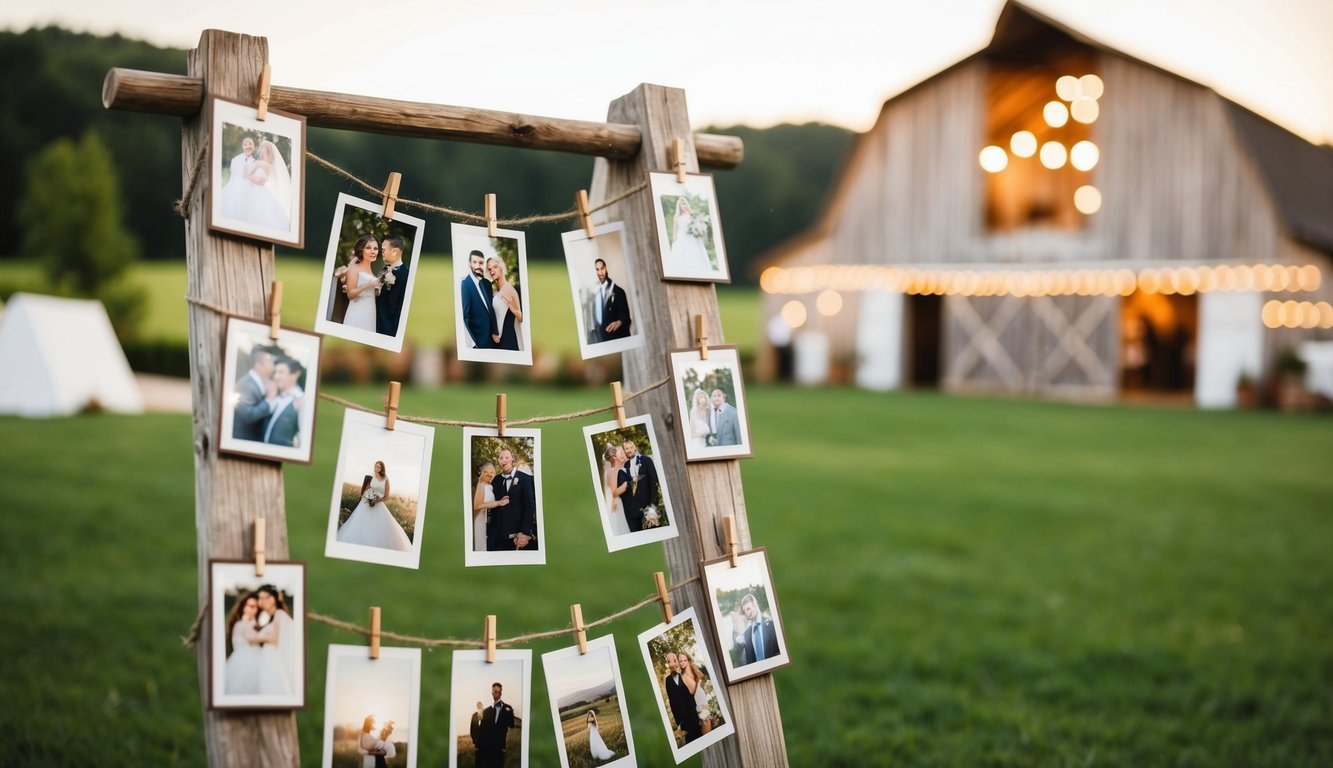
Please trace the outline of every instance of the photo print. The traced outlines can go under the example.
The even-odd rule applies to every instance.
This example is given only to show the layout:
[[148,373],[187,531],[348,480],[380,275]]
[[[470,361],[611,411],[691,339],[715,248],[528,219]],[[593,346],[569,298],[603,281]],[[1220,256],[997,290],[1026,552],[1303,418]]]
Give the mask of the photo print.
[[585,359],[621,352],[643,346],[642,327],[634,322],[639,315],[639,307],[625,247],[623,222],[615,222],[595,227],[595,238],[589,239],[583,229],[561,234],[568,268],[581,356]]
[[312,457],[321,342],[319,335],[284,327],[280,329],[277,339],[272,339],[270,325],[228,317],[223,367],[223,389],[218,446],[219,452],[308,464]]
[[502,438],[495,429],[464,427],[463,434],[464,475],[463,482],[465,566],[545,564],[545,559],[542,507],[540,430],[508,429]]
[[345,415],[331,503],[325,554],[329,557],[418,569],[426,514],[427,492],[433,443],[433,428],[398,419],[393,430],[386,429],[385,416],[347,409]]
[[210,709],[245,710],[297,709],[305,707],[305,564],[296,562],[267,561],[263,576],[256,575],[254,561],[230,561],[212,560],[210,564],[209,593]]
[[239,104],[214,97],[209,100],[211,166],[207,194],[208,225],[211,230],[299,248],[303,246],[305,118],[269,109],[265,121],[258,120],[256,106]]
[[724,695],[725,684],[719,677],[702,638],[694,609],[690,608],[675,615],[670,624],[661,624],[638,635],[638,640],[674,758],[679,763],[735,732]]
[[396,211],[391,221],[382,218],[383,203],[362,200],[340,192],[336,205],[322,274],[315,328],[318,332],[398,353],[403,345],[424,232],[424,220]]
[[779,613],[766,551],[761,548],[738,554],[736,567],[732,567],[730,557],[724,557],[704,563],[702,575],[727,681],[731,683],[765,673],[790,663],[787,644]]
[[528,650],[500,650],[495,650],[495,661],[488,664],[484,650],[460,650],[453,653],[449,722],[450,768],[527,768],[528,758],[532,652]]
[[658,463],[660,455],[650,415],[626,418],[626,427],[620,428],[617,421],[605,422],[584,427],[583,431],[601,523],[609,551],[670,539],[678,534],[665,474]]
[[543,654],[542,661],[562,768],[580,768],[584,766],[632,766],[637,764],[613,635],[587,640],[587,653],[580,653],[577,645]]
[[712,175],[688,173],[684,183],[678,182],[675,173],[650,173],[650,181],[660,252],[663,279],[729,283],[730,279]]
[[328,646],[322,765],[328,768],[413,768],[417,765],[421,662],[421,650],[416,648],[381,647],[379,659],[370,659],[368,645],[333,645]]
[[452,285],[456,288],[455,319],[458,360],[527,365],[532,365],[531,325],[525,235],[520,231],[498,229],[496,238],[488,236],[487,228],[453,223],[451,229],[454,268]]
[[698,349],[673,350],[668,355],[673,385],[677,419],[682,428],[687,462],[750,457],[752,453],[739,356],[735,346],[710,347],[707,360],[702,359]]

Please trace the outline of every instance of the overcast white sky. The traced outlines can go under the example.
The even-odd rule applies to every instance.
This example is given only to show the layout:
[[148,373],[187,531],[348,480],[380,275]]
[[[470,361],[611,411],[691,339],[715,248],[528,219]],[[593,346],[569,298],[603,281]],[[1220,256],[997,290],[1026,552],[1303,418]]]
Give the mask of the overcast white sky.
[[[686,88],[694,126],[744,123],[756,126],[818,120],[865,131],[872,123],[883,100],[986,45],[1004,0],[827,0],[799,2],[795,0],[504,0],[381,0],[377,2],[326,0],[318,5],[210,0],[9,0],[0,7],[0,25],[16,30],[47,22],[100,33],[116,32],[166,45],[192,48],[203,28],[214,27],[268,36],[275,81],[282,85],[587,120],[604,120],[608,103],[644,81]],[[1211,87],[1313,141],[1333,143],[1333,0],[1114,0],[1029,0],[1030,6],[1109,45]]]

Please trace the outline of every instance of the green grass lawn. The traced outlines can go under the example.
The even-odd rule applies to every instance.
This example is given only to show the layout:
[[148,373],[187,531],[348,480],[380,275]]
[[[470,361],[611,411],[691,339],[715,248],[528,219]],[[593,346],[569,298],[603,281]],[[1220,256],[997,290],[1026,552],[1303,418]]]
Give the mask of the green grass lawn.
[[[1327,418],[1256,412],[1226,413],[756,387],[750,393],[755,458],[742,462],[753,539],[769,549],[794,664],[775,673],[792,765],[1035,765],[1324,766],[1333,764],[1333,470],[1333,427]],[[0,462],[10,468],[0,549],[9,585],[0,601],[7,625],[0,635],[7,765],[202,764],[200,698],[193,656],[179,644],[197,611],[190,419],[186,416],[99,416],[39,422],[0,418]],[[284,470],[292,555],[309,563],[309,608],[362,623],[369,605],[383,606],[385,629],[432,636],[480,637],[485,613],[498,613],[501,636],[564,626],[575,601],[591,621],[647,595],[663,559],[659,546],[606,554],[579,445],[581,421],[544,429],[548,566],[463,569],[459,430],[438,428],[420,571],[327,559],[322,555],[341,410],[324,403],[314,465]],[[613,624],[640,765],[672,764],[634,637],[658,619],[651,606]],[[439,650],[424,655],[419,766],[446,761],[450,654]],[[316,765],[321,746],[326,645],[360,639],[312,622],[309,633],[308,706],[297,715],[304,765]],[[405,391],[402,411],[487,420],[493,413],[492,390]],[[565,412],[603,401],[603,391],[510,389],[511,417]],[[531,766],[558,765],[545,685],[538,670],[531,694]],[[335,392],[369,405],[382,396],[373,388]],[[571,639],[531,645],[536,655],[572,643]]]

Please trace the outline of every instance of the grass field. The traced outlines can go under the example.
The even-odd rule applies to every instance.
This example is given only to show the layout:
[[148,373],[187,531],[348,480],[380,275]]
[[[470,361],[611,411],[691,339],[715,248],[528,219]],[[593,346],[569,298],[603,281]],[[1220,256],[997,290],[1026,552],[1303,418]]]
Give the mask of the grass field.
[[[741,462],[753,539],[769,549],[793,664],[774,673],[794,766],[924,765],[1323,766],[1333,764],[1333,470],[1333,426],[1328,419],[1261,412],[1221,413],[757,387],[749,391],[755,458]],[[0,463],[9,468],[0,552],[6,575],[1,608],[6,765],[199,765],[203,755],[196,664],[180,643],[197,610],[190,420],[187,416],[101,416],[34,422],[0,418]],[[463,569],[459,430],[438,428],[420,571],[327,559],[322,555],[341,410],[323,403],[313,465],[285,468],[288,526],[293,556],[307,562],[310,609],[363,623],[368,605],[383,606],[385,629],[432,636],[479,637],[485,613],[498,613],[501,637],[566,625],[570,603],[581,602],[589,621],[644,597],[663,561],[659,546],[605,553],[580,446],[582,422],[554,424],[544,431],[548,566]],[[670,753],[633,636],[658,620],[652,607],[612,623],[640,765],[670,765]],[[424,655],[419,766],[447,760],[449,652]],[[314,622],[309,627],[307,708],[297,714],[304,765],[319,760],[327,644],[359,639]],[[493,415],[493,391],[459,387],[434,392],[404,391],[402,412],[485,419]],[[512,390],[510,417],[567,412],[603,401],[602,390]],[[538,672],[531,693],[531,766],[558,765],[545,685]],[[378,388],[335,392],[370,405],[380,399]],[[573,638],[532,644],[535,655],[571,644]]]

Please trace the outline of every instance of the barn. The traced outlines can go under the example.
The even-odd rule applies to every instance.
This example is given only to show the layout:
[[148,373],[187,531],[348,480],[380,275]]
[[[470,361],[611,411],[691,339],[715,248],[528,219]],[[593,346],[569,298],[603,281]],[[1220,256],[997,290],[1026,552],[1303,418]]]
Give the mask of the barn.
[[1267,377],[1282,354],[1316,338],[1333,338],[1333,289],[1328,278],[1333,254],[1333,147],[1315,145],[1205,87],[1113,49],[1015,1],[1003,7],[986,48],[886,101],[872,130],[857,137],[812,227],[765,255],[760,281],[770,334],[760,367],[771,374],[793,357],[798,380],[851,379],[870,388],[922,387],[1107,401],[1145,393],[1219,408],[1235,405],[1238,383]]

